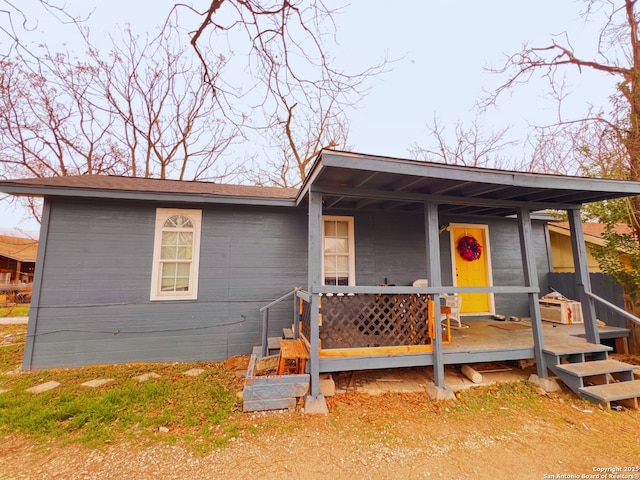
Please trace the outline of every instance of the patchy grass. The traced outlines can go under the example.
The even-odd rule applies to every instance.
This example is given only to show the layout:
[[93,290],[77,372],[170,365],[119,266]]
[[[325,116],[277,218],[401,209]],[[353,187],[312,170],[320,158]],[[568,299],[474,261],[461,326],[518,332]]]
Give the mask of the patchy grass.
[[[74,442],[93,447],[123,438],[175,441],[179,438],[198,445],[198,452],[224,445],[232,438],[237,437],[241,429],[237,392],[242,389],[242,379],[224,369],[222,363],[174,364],[142,364],[119,366],[107,366],[27,372],[15,372],[20,364],[23,351],[26,326],[0,326],[0,339],[5,339],[0,351],[0,388],[8,391],[0,394],[0,436],[15,432],[28,435],[38,440],[57,439]],[[35,395],[24,390],[50,380],[58,381],[62,385],[54,390]],[[97,388],[84,387],[81,383],[97,378],[112,378],[112,382]],[[141,383],[133,377],[150,371],[161,376]],[[206,371],[197,377],[184,376],[184,372],[193,367],[201,368]]]
[[[439,455],[473,444],[488,447],[522,441],[533,433],[535,438],[557,433],[565,441],[568,430],[589,433],[586,437],[600,440],[592,431],[600,432],[605,423],[617,432],[635,432],[632,427],[640,420],[638,412],[613,413],[588,404],[569,393],[542,394],[529,382],[516,382],[465,390],[457,395],[457,401],[433,402],[424,393],[386,394],[376,397],[356,392],[327,398],[330,416],[306,416],[297,411],[242,413],[238,395],[243,385],[243,378],[225,369],[223,363],[165,364],[135,364],[26,372],[19,372],[26,330],[26,325],[0,325],[0,389],[8,390],[0,395],[0,438],[23,434],[41,444],[54,441],[60,444],[74,443],[98,448],[123,440],[133,447],[158,442],[183,445],[199,456],[226,446],[236,439],[247,439],[258,434],[270,439],[303,439],[308,431],[333,436],[355,450],[365,445],[375,445],[381,449],[404,447],[415,449],[428,448],[428,454]],[[61,387],[38,395],[27,393],[26,389],[50,380],[60,381]],[[80,383],[99,378],[109,378],[114,380],[98,388],[83,387]],[[151,371],[161,376],[140,384],[134,377]],[[206,371],[195,378],[183,374],[191,368],[201,368]],[[639,444],[626,442],[620,447],[637,453]]]
[[29,310],[29,304],[20,304],[14,306],[4,307],[0,307],[0,318],[13,317],[19,317],[28,316]]
[[529,382],[525,381],[504,383],[471,389],[462,392],[457,395],[458,402],[453,403],[451,409],[454,415],[461,413],[490,411],[510,415],[510,410],[514,408],[523,409],[532,412],[537,412],[541,409],[540,397],[536,390],[536,386]]

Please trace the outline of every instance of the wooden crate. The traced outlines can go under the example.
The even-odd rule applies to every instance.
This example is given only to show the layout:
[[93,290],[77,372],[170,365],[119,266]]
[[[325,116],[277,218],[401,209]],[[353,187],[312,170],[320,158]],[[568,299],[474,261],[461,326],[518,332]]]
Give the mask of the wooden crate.
[[541,317],[544,320],[564,324],[584,324],[581,306],[580,302],[558,299],[540,299],[539,301]]

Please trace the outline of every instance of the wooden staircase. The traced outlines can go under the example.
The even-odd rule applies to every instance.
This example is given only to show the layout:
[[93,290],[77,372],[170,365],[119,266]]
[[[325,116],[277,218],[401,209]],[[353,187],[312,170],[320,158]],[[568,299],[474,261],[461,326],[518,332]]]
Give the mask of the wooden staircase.
[[634,380],[633,371],[638,367],[608,358],[608,352],[613,351],[611,347],[589,343],[581,339],[568,338],[556,343],[550,342],[543,350],[548,369],[560,378],[570,389],[583,398],[610,408],[614,402],[627,408],[638,409],[640,396],[640,380]]

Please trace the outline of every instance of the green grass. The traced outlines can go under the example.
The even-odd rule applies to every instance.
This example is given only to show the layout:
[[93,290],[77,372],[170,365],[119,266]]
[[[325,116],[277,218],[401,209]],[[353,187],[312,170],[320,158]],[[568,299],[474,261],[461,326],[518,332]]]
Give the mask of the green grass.
[[507,416],[512,414],[511,410],[516,408],[520,410],[527,410],[533,413],[538,413],[542,407],[535,385],[526,381],[512,382],[498,384],[485,387],[480,387],[461,392],[457,397],[459,401],[452,403],[450,408],[452,417],[462,414],[466,415],[471,412],[485,412],[489,411]]
[[17,305],[8,307],[0,307],[0,318],[13,317],[17,317],[28,316],[29,310],[29,304],[21,304]]
[[[173,441],[179,438],[203,453],[212,448],[226,445],[230,439],[238,436],[241,428],[238,420],[241,416],[237,393],[241,388],[242,379],[225,370],[222,364],[161,364],[91,367],[75,369],[12,373],[21,362],[26,326],[0,326],[0,388],[10,391],[0,394],[0,436],[16,432],[41,440],[56,439],[75,442],[94,447],[122,438]],[[54,390],[36,395],[24,390],[50,380],[56,380],[62,385]],[[113,382],[98,388],[83,387],[80,383],[97,378],[114,378]],[[133,377],[153,371],[161,376],[140,383]],[[194,367],[204,368],[206,372],[196,377],[183,376],[184,371]]]

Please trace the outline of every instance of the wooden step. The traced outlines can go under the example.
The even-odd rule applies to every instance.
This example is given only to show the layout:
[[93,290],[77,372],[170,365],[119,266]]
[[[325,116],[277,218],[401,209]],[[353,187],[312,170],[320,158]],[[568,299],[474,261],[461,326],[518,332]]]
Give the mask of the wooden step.
[[268,351],[267,353],[268,355],[273,353],[279,351],[280,347],[280,342],[281,338],[279,337],[268,337]]
[[294,335],[293,330],[292,328],[283,328],[283,333],[282,338],[292,340],[290,339],[294,339]]
[[606,360],[601,360],[576,363],[562,364],[556,366],[557,369],[577,377],[585,377],[612,373],[633,372],[635,366],[611,359]]
[[609,409],[611,402],[617,402],[629,408],[638,409],[638,401],[640,397],[640,380],[635,380],[623,382],[583,387],[578,390],[580,394],[590,400],[595,401],[604,405]]
[[577,342],[564,342],[556,344],[551,343],[545,344],[545,348],[543,348],[543,352],[557,356],[598,353],[605,352],[609,352],[613,350],[611,347],[600,344],[594,344],[582,341]]

